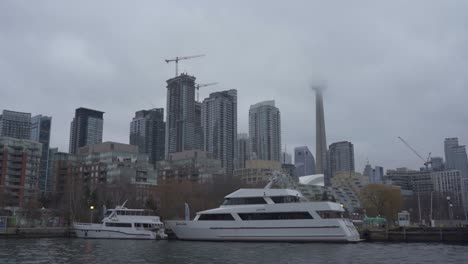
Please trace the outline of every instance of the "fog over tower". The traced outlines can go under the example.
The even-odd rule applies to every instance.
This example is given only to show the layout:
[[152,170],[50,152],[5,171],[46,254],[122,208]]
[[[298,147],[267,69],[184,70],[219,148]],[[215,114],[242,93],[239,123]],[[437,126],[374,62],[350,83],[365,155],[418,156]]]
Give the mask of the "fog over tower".
[[311,88],[315,91],[316,103],[316,161],[316,174],[323,174],[326,167],[325,162],[326,164],[326,156],[327,148],[325,128],[324,114],[323,99],[322,92],[325,88],[322,86],[314,86]]

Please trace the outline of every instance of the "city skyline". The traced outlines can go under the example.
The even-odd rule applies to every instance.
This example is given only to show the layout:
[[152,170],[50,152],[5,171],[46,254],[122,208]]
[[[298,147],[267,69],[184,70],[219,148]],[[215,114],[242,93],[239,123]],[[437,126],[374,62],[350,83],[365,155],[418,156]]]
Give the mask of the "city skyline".
[[[0,65],[2,96],[0,100],[3,109],[47,115],[54,118],[51,147],[58,146],[62,152],[68,150],[68,128],[74,109],[81,106],[105,111],[104,141],[128,142],[128,123],[136,110],[165,106],[165,80],[173,76],[173,65],[167,65],[162,59],[180,55],[206,53],[207,57],[179,63],[180,71],[195,75],[201,82],[218,81],[221,87],[209,87],[200,89],[201,99],[214,91],[237,89],[239,94],[239,133],[248,131],[248,106],[260,101],[275,99],[282,113],[282,142],[292,148],[304,144],[315,150],[313,94],[308,88],[310,79],[327,79],[328,90],[324,92],[327,130],[327,142],[352,141],[355,147],[356,171],[362,171],[367,159],[373,164],[379,164],[386,168],[402,167],[419,168],[422,164],[396,138],[402,136],[423,155],[432,152],[433,156],[444,156],[442,140],[449,137],[459,137],[461,146],[468,143],[468,124],[464,106],[467,97],[465,63],[454,59],[466,56],[464,46],[466,35],[460,27],[466,19],[460,6],[447,5],[442,8],[427,2],[417,8],[397,9],[398,4],[374,6],[375,12],[363,12],[358,5],[349,6],[353,12],[334,14],[332,4],[307,4],[281,28],[276,20],[279,11],[286,7],[275,3],[268,5],[252,4],[252,10],[263,9],[263,13],[250,12],[238,7],[224,9],[214,3],[197,9],[201,17],[189,12],[196,4],[186,3],[184,15],[174,14],[185,22],[183,26],[171,23],[164,27],[155,12],[167,13],[151,6],[132,7],[117,5],[112,14],[121,16],[124,11],[141,15],[116,28],[111,16],[99,14],[83,15],[85,10],[69,4],[54,3],[54,10],[61,9],[61,13],[54,12],[50,5],[34,5],[20,6],[13,2],[0,3],[0,11],[11,15],[0,15],[2,32],[10,32],[11,25],[15,25],[15,34],[3,34],[0,55],[7,62]],[[237,30],[230,25],[236,18],[228,13],[242,14],[249,26],[236,24]],[[199,27],[205,27],[205,34],[189,45],[181,44],[192,38]],[[429,22],[428,31],[421,31],[418,23],[412,18],[416,15]],[[334,30],[350,23],[350,30],[339,34]],[[154,34],[159,31],[167,37],[162,44]],[[382,30],[388,19],[394,22],[393,28]],[[337,15],[344,16],[342,23],[331,23]],[[375,22],[375,27],[362,31],[369,21]],[[246,52],[245,45],[232,45],[249,39]],[[217,33],[218,44],[208,37]],[[273,27],[277,29],[276,37],[268,33]],[[51,24],[47,16],[53,16],[57,23]],[[20,20],[27,15],[29,19],[26,25]],[[117,41],[120,37],[132,40],[128,42]],[[387,10],[399,11],[398,22],[394,13]],[[221,15],[225,22],[215,23]],[[266,26],[260,20],[268,21],[272,27]],[[93,23],[94,30],[89,31],[89,23]],[[216,71],[221,64],[224,68],[222,72]],[[323,25],[322,21],[330,21],[328,25]],[[453,39],[446,43],[441,39]]]

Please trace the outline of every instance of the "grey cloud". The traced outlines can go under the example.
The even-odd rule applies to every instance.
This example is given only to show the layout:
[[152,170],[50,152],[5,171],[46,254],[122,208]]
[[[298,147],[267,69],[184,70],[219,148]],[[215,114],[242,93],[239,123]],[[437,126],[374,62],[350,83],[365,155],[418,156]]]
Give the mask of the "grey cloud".
[[282,113],[283,140],[289,150],[298,145],[308,145],[312,150],[315,146],[314,96],[309,87],[310,81],[319,78],[327,79],[328,87],[324,95],[328,141],[349,140],[354,143],[358,170],[362,168],[366,160],[389,168],[400,166],[418,167],[420,162],[395,138],[402,135],[423,154],[431,151],[435,155],[443,155],[443,137],[459,136],[461,142],[468,143],[468,113],[466,108],[468,67],[467,1],[393,1],[385,3],[373,1],[295,1],[288,3],[281,1],[237,1],[229,3],[222,1],[140,1],[133,3],[126,1],[8,1],[0,1],[0,109],[11,109],[53,116],[53,144],[64,150],[68,149],[69,126],[75,107],[84,106],[106,111],[104,139],[128,142],[128,126],[134,112],[140,109],[165,106],[165,80],[173,76],[174,64],[167,65],[162,59],[176,56],[206,53],[206,57],[180,63],[180,69],[196,76],[199,82],[220,82],[218,86],[207,87],[200,91],[202,97],[221,89],[239,89],[239,132],[247,132],[247,113],[250,105],[262,100],[275,99]]

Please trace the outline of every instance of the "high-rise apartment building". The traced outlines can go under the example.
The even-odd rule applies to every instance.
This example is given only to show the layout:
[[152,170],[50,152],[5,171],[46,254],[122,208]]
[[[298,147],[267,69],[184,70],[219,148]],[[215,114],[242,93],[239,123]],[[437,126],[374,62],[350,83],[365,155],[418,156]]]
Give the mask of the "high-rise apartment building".
[[246,161],[251,159],[250,158],[250,154],[251,154],[249,138],[247,133],[239,133],[237,136],[235,151],[235,169],[242,169],[246,167]]
[[227,175],[231,175],[234,168],[235,147],[237,134],[237,91],[233,89],[231,90],[211,93],[209,97],[203,100],[203,103],[201,109],[201,118],[203,130],[204,144],[204,151],[211,152],[215,158],[220,160],[222,166],[225,170]]
[[327,173],[328,177],[325,177],[325,184],[330,183],[330,179],[338,172],[355,172],[354,152],[354,148],[352,143],[347,141],[340,142],[332,143],[329,148],[327,155],[327,169],[328,167]]
[[327,167],[326,163],[327,159],[327,145],[325,127],[324,114],[323,97],[322,93],[323,87],[318,86],[313,88],[315,90],[316,104],[316,157],[315,155],[316,161],[316,174],[323,174]]
[[38,189],[38,181],[40,174],[40,164],[42,143],[24,139],[19,139],[8,137],[0,137],[0,149],[2,150],[0,153],[0,195],[2,197],[0,202],[6,206],[25,206],[29,201],[33,201],[37,199]]
[[384,168],[380,166],[375,166],[375,168],[371,168],[373,167],[368,163],[369,164],[366,164],[363,174],[363,175],[368,177],[370,183],[381,183],[383,182],[384,174]]
[[85,108],[79,108],[75,110],[75,116],[71,123],[70,134],[70,138],[69,153],[76,154],[79,148],[89,145],[97,144],[102,142],[103,128],[103,116],[104,112],[99,111]]
[[313,154],[310,151],[307,146],[303,146],[299,147],[296,147],[294,151],[294,160],[296,168],[297,174],[299,177],[302,176],[311,175],[315,174],[316,169],[315,166],[315,162]]
[[446,163],[445,166],[447,169],[451,169],[455,168],[454,163],[453,153],[452,148],[457,147],[459,146],[458,139],[459,138],[445,138],[444,143],[444,150]]
[[187,150],[202,149],[201,106],[200,104],[195,102],[195,77],[186,74],[182,74],[167,81],[166,132],[166,158],[169,153],[181,152]]
[[285,151],[282,151],[281,156],[281,161],[280,159],[281,164],[291,164],[292,166],[292,155],[289,153]]
[[150,163],[155,165],[157,161],[163,160],[165,157],[165,133],[164,110],[163,108],[156,108],[154,109],[137,111],[134,117],[130,124],[130,144],[133,145],[138,146],[139,153],[148,154]]
[[249,135],[251,144],[252,159],[280,161],[281,151],[281,122],[280,111],[275,105],[275,100],[265,101],[251,106],[249,112]]
[[446,162],[446,169],[452,169],[459,170],[463,178],[468,178],[468,160],[465,146],[458,145],[458,138],[446,138],[444,142],[444,146]]
[[0,136],[21,139],[30,139],[31,127],[31,113],[26,113],[7,110],[3,110],[2,114],[0,116]]
[[38,142],[42,144],[42,151],[40,168],[39,185],[39,189],[42,195],[49,194],[52,190],[48,189],[48,174],[50,138],[51,130],[52,118],[47,116],[38,115],[31,118],[31,132],[30,139],[34,141]]

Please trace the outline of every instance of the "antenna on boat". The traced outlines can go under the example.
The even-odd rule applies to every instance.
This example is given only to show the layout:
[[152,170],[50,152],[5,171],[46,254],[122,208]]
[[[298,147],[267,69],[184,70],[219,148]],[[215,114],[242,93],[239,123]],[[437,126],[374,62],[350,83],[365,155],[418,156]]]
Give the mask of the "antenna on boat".
[[123,208],[128,200],[129,199],[125,200],[125,202],[120,206]]

